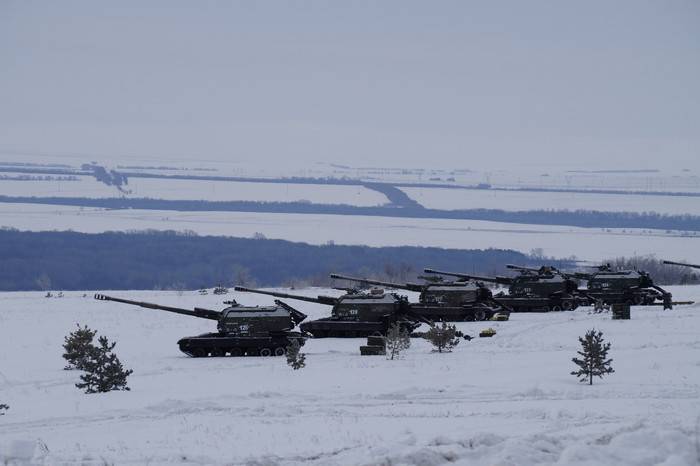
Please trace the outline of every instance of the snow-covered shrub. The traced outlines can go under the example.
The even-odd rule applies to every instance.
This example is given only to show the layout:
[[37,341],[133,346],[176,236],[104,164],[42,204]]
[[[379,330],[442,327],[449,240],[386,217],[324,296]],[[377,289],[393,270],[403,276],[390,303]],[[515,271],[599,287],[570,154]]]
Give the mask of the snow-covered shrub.
[[436,350],[441,353],[444,352],[450,352],[459,342],[459,338],[457,329],[455,325],[449,325],[445,322],[442,322],[441,325],[435,325],[425,334],[425,338],[432,343]]
[[91,329],[86,326],[82,327],[76,323],[78,329],[66,336],[63,346],[64,350],[63,358],[67,360],[69,364],[63,369],[67,370],[78,369],[83,369],[83,364],[87,356],[88,351],[92,345],[93,339],[97,332]]
[[9,408],[9,405],[5,404],[0,404],[0,416],[4,415],[6,410],[10,409]]
[[286,349],[287,364],[295,370],[297,370],[305,367],[305,354],[300,352],[301,347],[298,340],[294,339]]
[[394,323],[389,327],[385,339],[386,353],[387,359],[393,360],[398,359],[403,351],[409,348],[411,344],[410,335],[406,328],[402,329],[398,323]]
[[127,385],[127,377],[134,371],[130,370],[125,370],[122,364],[116,355],[112,352],[117,342],[111,343],[105,336],[100,336],[98,339],[99,346],[90,345],[87,357],[84,361],[82,369],[86,372],[80,376],[81,383],[75,384],[77,388],[85,390],[85,393],[93,393],[106,392],[114,390],[131,390]]
[[572,358],[572,361],[580,368],[576,371],[572,371],[571,374],[579,377],[581,382],[588,381],[591,386],[595,375],[601,379],[604,375],[615,372],[611,366],[612,359],[607,359],[607,354],[611,345],[610,343],[605,343],[602,336],[603,332],[591,329],[582,337],[578,337],[583,349],[577,352],[583,359]]

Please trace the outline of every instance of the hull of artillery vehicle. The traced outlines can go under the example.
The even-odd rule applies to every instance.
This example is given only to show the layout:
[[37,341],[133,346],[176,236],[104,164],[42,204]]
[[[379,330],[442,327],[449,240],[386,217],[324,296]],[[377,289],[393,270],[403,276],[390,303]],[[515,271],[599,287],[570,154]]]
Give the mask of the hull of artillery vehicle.
[[302,346],[305,342],[306,336],[300,332],[293,331],[294,327],[304,320],[307,316],[281,301],[275,301],[276,306],[258,307],[243,306],[233,301],[226,302],[230,306],[221,311],[198,308],[191,310],[112,297],[96,293],[95,299],[103,301],[112,301],[146,308],[217,321],[217,332],[182,338],[177,343],[183,353],[193,357],[218,356],[281,356],[286,354],[286,347],[296,340]]
[[338,298],[326,296],[311,297],[239,287],[235,287],[236,291],[248,292],[268,295],[280,298],[292,299],[328,305],[332,306],[331,316],[300,324],[301,331],[311,334],[314,338],[337,337],[349,338],[354,337],[365,337],[378,334],[385,335],[391,325],[397,323],[410,333],[420,326],[421,322],[432,323],[413,312],[406,298],[395,294],[383,293],[350,293]]
[[335,274],[331,274],[331,278],[351,281],[367,285],[373,285],[419,292],[419,303],[412,303],[411,308],[413,312],[427,319],[434,321],[477,321],[490,320],[497,312],[508,312],[498,302],[494,301],[491,291],[482,285],[469,282],[435,282],[423,284],[407,283],[401,284]]
[[489,277],[425,269],[426,273],[450,276],[463,280],[472,280],[476,282],[486,282],[509,286],[508,293],[501,292],[493,295],[493,300],[515,312],[541,312],[571,310],[577,308],[582,301],[576,282],[561,275],[552,268],[532,269],[510,265],[509,268],[519,270],[520,275],[513,277],[505,277],[501,276]]
[[647,272],[634,270],[613,270],[609,263],[598,267],[598,271],[591,273],[573,273],[574,277],[587,281],[586,293],[594,305],[599,306],[601,302],[608,305],[617,304],[651,305],[663,304],[664,308],[672,308],[672,295],[659,286],[655,285],[651,277]]

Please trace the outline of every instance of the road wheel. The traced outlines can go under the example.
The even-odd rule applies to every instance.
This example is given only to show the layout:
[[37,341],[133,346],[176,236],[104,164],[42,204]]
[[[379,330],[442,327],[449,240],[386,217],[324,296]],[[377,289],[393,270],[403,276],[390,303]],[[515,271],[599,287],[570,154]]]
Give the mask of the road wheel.
[[560,306],[556,305],[555,304],[552,308],[552,311],[557,312],[559,312],[563,309]]
[[474,320],[479,321],[484,321],[486,318],[486,314],[484,310],[482,309],[476,309],[474,312]]
[[286,354],[286,348],[282,347],[277,347],[276,349],[275,347],[274,354],[276,356],[282,356]]
[[262,348],[261,350],[260,348],[259,354],[260,356],[267,357],[272,355],[272,350],[269,348]]
[[206,350],[202,348],[196,348],[192,350],[192,356],[195,357],[206,357],[208,354]]
[[254,348],[248,348],[245,350],[246,356],[250,357],[259,356],[259,352],[258,349]]
[[563,301],[562,304],[562,309],[567,311],[572,310],[573,306],[571,301]]
[[234,347],[229,350],[229,352],[230,356],[235,357],[239,357],[243,355],[243,353],[242,349],[237,347]]
[[225,352],[223,349],[219,348],[214,348],[213,350],[212,348],[211,355],[213,357],[220,357],[225,356]]

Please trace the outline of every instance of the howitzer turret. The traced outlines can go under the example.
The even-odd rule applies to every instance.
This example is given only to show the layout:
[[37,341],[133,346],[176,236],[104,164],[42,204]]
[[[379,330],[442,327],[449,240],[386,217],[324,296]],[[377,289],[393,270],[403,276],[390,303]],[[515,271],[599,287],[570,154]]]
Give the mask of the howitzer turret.
[[600,307],[601,303],[608,305],[624,303],[638,305],[653,305],[660,303],[667,309],[673,308],[672,294],[655,284],[649,273],[639,270],[614,270],[610,263],[597,266],[591,266],[598,270],[592,273],[575,273],[574,277],[587,281],[586,294],[593,300],[596,306]]
[[664,264],[681,266],[693,268],[700,269],[700,265],[694,264],[683,263],[671,261],[664,260],[663,262]]
[[431,273],[457,277],[463,280],[473,280],[479,282],[492,283],[509,286],[508,293],[500,292],[493,297],[497,302],[508,307],[517,312],[547,311],[554,310],[568,310],[575,309],[579,304],[581,300],[576,282],[557,273],[552,273],[552,268],[543,268],[535,269],[526,267],[510,265],[509,268],[519,270],[520,274],[513,277],[496,276],[492,277],[425,269],[425,273]]
[[233,301],[225,302],[230,305],[221,311],[217,311],[195,307],[193,310],[95,294],[95,299],[103,301],[111,301],[205,319],[217,321],[217,333],[210,333],[192,337],[185,337],[177,342],[181,351],[193,357],[212,356],[223,356],[228,354],[232,356],[253,355],[268,356],[285,354],[287,346],[295,339],[302,346],[306,337],[300,333],[292,331],[296,325],[303,321],[307,316],[281,301],[275,300],[275,306],[243,306]]
[[385,293],[381,290],[374,290],[369,293],[349,293],[337,298],[326,296],[311,297],[235,286],[235,290],[309,302],[332,306],[330,317],[319,319],[301,324],[302,331],[309,333],[316,338],[329,337],[361,337],[370,336],[377,333],[385,334],[391,324],[397,322],[410,333],[424,322],[432,324],[432,322],[413,312],[406,298],[393,293]]
[[432,320],[454,321],[475,320],[485,320],[490,318],[497,312],[508,312],[502,305],[494,301],[491,291],[480,283],[476,283],[460,281],[434,281],[422,284],[412,283],[401,284],[364,278],[360,278],[331,273],[331,278],[346,280],[369,285],[377,285],[392,288],[419,292],[419,302],[411,305],[414,312]]

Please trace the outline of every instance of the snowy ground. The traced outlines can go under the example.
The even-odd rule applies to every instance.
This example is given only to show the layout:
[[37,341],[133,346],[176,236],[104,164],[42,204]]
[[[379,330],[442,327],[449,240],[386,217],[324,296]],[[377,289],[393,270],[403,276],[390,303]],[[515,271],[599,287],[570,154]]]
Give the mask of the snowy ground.
[[400,166],[388,168],[378,161],[376,166],[348,166],[348,160],[332,161],[332,153],[329,160],[312,164],[300,164],[292,157],[282,158],[272,165],[265,161],[243,160],[233,157],[215,160],[208,157],[138,156],[101,156],[97,154],[72,156],[65,154],[58,157],[45,154],[14,153],[0,150],[0,167],[4,162],[57,163],[68,164],[76,168],[85,163],[93,161],[110,169],[162,174],[167,173],[186,174],[189,170],[123,169],[119,166],[165,166],[189,169],[193,174],[204,168],[212,174],[223,176],[267,177],[271,178],[295,176],[306,177],[346,177],[371,181],[405,182],[412,183],[450,183],[468,185],[486,183],[499,187],[527,187],[531,188],[640,190],[652,192],[669,191],[700,192],[700,177],[694,167],[666,166],[661,159],[656,167],[652,160],[642,164],[643,168],[653,170],[642,172],[613,170],[624,168],[641,168],[617,166],[613,159],[608,166],[593,166],[585,159],[573,161],[555,161],[538,167],[525,157],[520,164],[515,163],[507,167],[490,165],[488,160],[482,160],[477,164],[469,164],[470,168],[446,166],[440,157],[431,157],[429,165],[421,167]]
[[513,249],[527,253],[536,248],[541,248],[545,255],[557,257],[577,256],[580,260],[599,261],[614,257],[652,254],[671,260],[700,262],[700,235],[688,236],[681,233],[656,230],[626,229],[604,229],[506,223],[464,220],[391,218],[387,217],[229,212],[185,212],[130,209],[118,210],[27,204],[0,204],[0,226],[34,231],[67,230],[90,233],[149,229],[164,230],[193,231],[201,235],[216,235],[242,237],[251,237],[258,232],[270,238],[317,244],[328,243],[377,246],[413,245],[463,249],[481,249],[494,248]]
[[[681,307],[668,312],[655,308],[633,308],[631,321],[611,321],[609,315],[589,314],[585,309],[569,313],[515,314],[509,322],[493,323],[497,336],[461,343],[452,354],[432,354],[426,342],[416,341],[400,362],[359,355],[360,339],[326,339],[307,342],[307,368],[294,372],[280,358],[192,359],[177,352],[177,338],[212,330],[213,322],[93,300],[73,291],[62,298],[43,298],[41,293],[0,293],[0,402],[12,406],[0,420],[0,464],[12,456],[31,464],[88,464],[371,465],[509,465],[542,464],[689,465],[698,463],[700,392],[700,305]],[[132,368],[131,391],[85,396],[73,386],[79,374],[62,370],[60,344],[76,322],[87,324],[119,342],[116,349],[126,366]],[[590,387],[570,376],[579,335],[592,326],[601,329],[612,343],[614,374]],[[218,308],[222,297],[146,291],[112,293],[166,304]],[[677,299],[700,299],[700,287],[678,287],[671,289]],[[328,311],[324,306],[288,301],[315,318]],[[270,303],[272,297],[235,295],[242,303]],[[482,323],[463,323],[458,326],[471,335],[487,326]],[[313,295],[325,290],[303,290]]]
[[319,204],[343,204],[359,206],[376,206],[390,202],[383,194],[360,186],[267,183],[218,181],[136,178],[130,178],[127,189],[131,192],[128,197],[174,200],[242,201],[273,202],[288,202],[307,201]]
[[121,192],[114,186],[108,186],[89,176],[79,176],[77,181],[34,181],[0,180],[0,195],[11,196],[107,198],[147,198],[171,200],[244,201],[271,202],[290,202],[307,201],[320,204],[343,204],[359,206],[375,206],[387,203],[388,199],[381,193],[359,186],[299,184],[264,183],[219,181],[137,178],[130,178],[128,183]]
[[678,196],[602,194],[594,193],[548,192],[443,189],[436,188],[401,188],[408,196],[427,208],[454,210],[459,209],[499,209],[507,211],[544,210],[595,210],[605,212],[655,212],[665,214],[681,215],[685,214],[700,215],[700,201],[699,197]]

